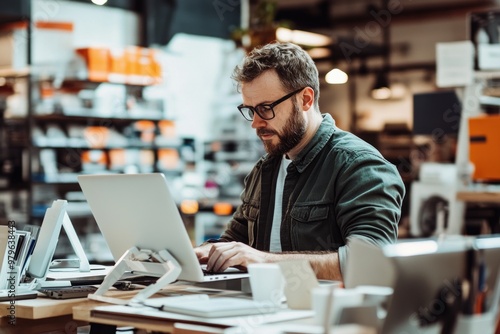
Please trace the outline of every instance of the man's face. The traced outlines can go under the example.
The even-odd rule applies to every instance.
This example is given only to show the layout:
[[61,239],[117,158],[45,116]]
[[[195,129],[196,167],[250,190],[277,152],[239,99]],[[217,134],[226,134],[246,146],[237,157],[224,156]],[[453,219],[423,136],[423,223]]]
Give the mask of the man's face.
[[[272,155],[284,155],[296,146],[303,139],[306,129],[306,123],[299,105],[294,105],[295,95],[286,100],[274,107],[275,118],[268,120],[264,120],[256,113],[252,122],[252,127],[256,129],[256,133],[263,142],[266,152]],[[273,71],[266,71],[251,82],[242,84],[243,105],[254,106],[264,103],[271,103],[291,92],[283,90],[277,74]]]

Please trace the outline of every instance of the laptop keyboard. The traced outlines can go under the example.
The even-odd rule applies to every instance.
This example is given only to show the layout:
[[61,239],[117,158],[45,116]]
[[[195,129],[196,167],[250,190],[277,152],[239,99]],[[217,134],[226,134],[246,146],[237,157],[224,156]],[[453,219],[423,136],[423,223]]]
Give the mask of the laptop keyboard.
[[203,275],[206,276],[210,276],[219,274],[221,273],[210,271],[205,270],[207,269],[202,269]]
[[231,267],[222,272],[218,272],[208,271],[204,268],[202,268],[202,271],[204,276],[223,275],[241,274],[245,273],[245,272],[238,269],[234,268]]

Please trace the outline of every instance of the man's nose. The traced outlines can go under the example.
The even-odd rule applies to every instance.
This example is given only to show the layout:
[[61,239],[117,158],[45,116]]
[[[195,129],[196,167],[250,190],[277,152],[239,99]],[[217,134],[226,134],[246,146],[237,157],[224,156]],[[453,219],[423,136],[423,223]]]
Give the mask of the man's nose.
[[255,129],[263,127],[266,125],[266,121],[260,117],[257,113],[255,113],[253,118],[251,126]]

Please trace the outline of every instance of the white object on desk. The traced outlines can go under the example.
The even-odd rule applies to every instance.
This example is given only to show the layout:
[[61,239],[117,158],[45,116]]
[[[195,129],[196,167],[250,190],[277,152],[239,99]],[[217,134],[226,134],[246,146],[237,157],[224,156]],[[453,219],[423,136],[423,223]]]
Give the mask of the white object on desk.
[[71,285],[70,281],[46,281],[52,259],[60,234],[61,229],[63,227],[79,260],[79,272],[90,272],[90,265],[69,217],[66,210],[68,204],[66,200],[59,199],[54,201],[51,207],[47,209],[43,220],[33,253],[31,257],[27,271],[28,274],[33,280],[29,285],[23,284],[22,289],[35,289],[41,287],[62,287]]
[[32,277],[42,281],[45,279],[57,244],[60,232],[64,219],[65,209],[67,205],[67,201],[63,200],[55,200],[51,207],[47,209],[43,220],[37,240],[27,272]]
[[[179,276],[181,272],[181,266],[177,261],[168,251],[164,250],[154,253],[149,250],[140,251],[137,247],[132,247],[124,253],[122,257],[117,262],[113,268],[105,278],[96,292],[89,295],[89,299],[118,304],[141,304],[148,298],[153,295],[168,284],[174,282]],[[138,273],[148,274],[152,276],[161,276],[155,283],[148,286],[142,290],[129,301],[113,298],[103,296],[122,276],[127,271]],[[153,257],[157,262],[146,262],[146,260]]]
[[268,301],[260,302],[252,300],[240,298],[220,297],[210,298],[208,295],[203,294],[199,295],[192,295],[177,297],[154,298],[145,301],[145,305],[154,307],[167,312],[171,312],[189,315],[206,318],[212,318],[231,317],[245,315],[275,313],[279,308],[273,303]]
[[67,235],[71,245],[75,253],[79,260],[79,272],[90,272],[90,264],[77,235],[72,223],[65,209],[64,216],[62,226]]
[[[312,290],[312,306],[314,313],[314,317],[316,320],[316,324],[320,325],[329,326],[337,324],[341,313],[342,309],[346,307],[360,306],[363,302],[363,294],[356,289],[344,289],[332,287],[319,287]],[[331,302],[331,305],[327,304]]]
[[267,302],[276,305],[280,305],[284,296],[285,280],[282,274],[280,266],[274,263],[253,263],[248,265],[249,278],[250,282],[253,300],[259,302]]
[[99,318],[114,319],[118,320],[123,319],[132,320],[136,317],[141,319],[145,318],[192,322],[222,326],[232,327],[237,326],[248,328],[252,328],[264,324],[308,318],[312,317],[313,313],[309,310],[297,310],[281,309],[274,313],[265,313],[231,317],[209,318],[203,318],[177,313],[162,311],[145,306],[139,307],[133,307],[121,305],[110,305],[106,306],[99,306],[92,309],[92,316],[97,319]]

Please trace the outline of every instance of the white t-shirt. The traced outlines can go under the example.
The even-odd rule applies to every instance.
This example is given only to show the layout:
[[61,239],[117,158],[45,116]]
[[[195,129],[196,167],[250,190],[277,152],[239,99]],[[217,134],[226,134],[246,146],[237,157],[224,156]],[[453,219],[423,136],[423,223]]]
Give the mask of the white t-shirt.
[[292,160],[288,160],[284,155],[280,165],[277,181],[276,184],[275,197],[275,201],[273,218],[273,222],[271,231],[270,244],[270,252],[282,252],[280,234],[281,223],[282,217],[282,213],[283,193],[285,181],[287,174],[287,169]]

